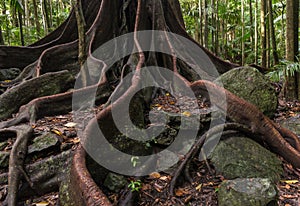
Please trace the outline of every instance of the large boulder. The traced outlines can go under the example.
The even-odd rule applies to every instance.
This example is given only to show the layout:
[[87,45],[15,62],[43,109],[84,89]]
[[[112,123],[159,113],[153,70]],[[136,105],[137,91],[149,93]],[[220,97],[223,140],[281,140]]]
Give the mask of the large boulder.
[[256,69],[251,67],[241,67],[230,70],[215,80],[215,84],[223,85],[226,89],[230,91],[236,95],[257,106],[266,116],[272,117],[276,111],[277,105],[277,96],[275,90],[271,85],[268,79]]
[[259,206],[272,205],[276,205],[276,200],[277,194],[275,185],[268,179],[262,178],[253,178],[249,179],[245,178],[237,178],[239,179],[225,181],[221,184],[218,193],[218,206]]
[[245,178],[267,178],[275,182],[280,181],[280,176],[283,172],[282,164],[277,156],[254,141],[248,138],[244,137],[231,137],[226,139],[219,142],[215,149],[210,156],[212,164],[215,166],[217,173],[223,174],[226,179]]
[[281,120],[280,119],[279,124],[286,128],[290,130],[299,136],[300,136],[300,114],[298,114],[298,115],[290,117],[286,119]]

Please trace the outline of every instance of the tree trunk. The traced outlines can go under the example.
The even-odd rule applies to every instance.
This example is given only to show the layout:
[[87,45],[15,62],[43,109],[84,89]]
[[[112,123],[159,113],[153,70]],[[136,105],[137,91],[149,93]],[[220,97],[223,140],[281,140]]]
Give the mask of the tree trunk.
[[20,41],[22,46],[26,45],[25,44],[24,38],[23,27],[23,20],[21,11],[17,11],[18,15],[19,28],[20,34]]
[[261,0],[261,10],[260,14],[261,32],[261,66],[264,68],[268,67],[267,66],[267,52],[266,47],[267,41],[266,37],[267,33],[266,28],[266,0]]
[[36,0],[33,0],[33,8],[34,18],[36,29],[38,36],[40,36],[41,32],[41,28],[38,15],[38,6]]
[[[291,0],[287,0],[286,13],[286,58],[287,60],[292,62],[296,61],[297,54],[298,50],[298,32],[299,8],[297,10],[297,6],[299,7],[299,2]],[[291,76],[293,75],[288,75],[285,77],[284,94],[285,98],[289,100],[294,100],[298,98],[298,90],[297,79],[297,75]]]
[[202,46],[204,41],[203,40],[203,0],[199,0],[198,3],[199,20],[199,26],[200,30],[199,31],[199,40],[200,40],[199,42]]
[[78,37],[78,60],[82,73],[82,83],[84,87],[87,86],[87,82],[89,82],[89,74],[87,69],[86,69],[84,65],[86,60],[87,55],[86,52],[86,39],[85,35],[86,29],[85,30],[86,25],[82,8],[81,0],[73,0],[73,7],[75,11],[76,21],[77,19]]
[[208,9],[207,0],[204,0],[204,16],[203,14],[204,18],[204,47],[207,48],[208,48],[208,44],[209,32],[208,25],[209,27],[208,23],[209,25],[208,18],[208,11],[207,11]]
[[245,65],[245,38],[244,40],[245,36],[245,21],[244,6],[244,0],[242,0],[241,3],[241,19],[242,25],[240,26],[242,26],[241,47],[241,54],[242,56],[241,65]]
[[[0,26],[0,45],[4,45],[4,41],[2,32],[2,28]],[[1,25],[1,21],[0,23]]]
[[255,47],[254,42],[254,38],[255,40],[254,34],[255,30],[254,26],[255,27],[253,19],[253,2],[251,1],[249,1],[249,8],[250,24],[250,37],[251,49],[253,52]]
[[45,0],[40,0],[41,7],[43,20],[43,25],[45,33],[48,34],[49,32],[50,26],[51,28],[50,24],[51,25],[48,13],[47,6],[47,1]]
[[259,63],[258,62],[258,20],[257,22],[258,16],[257,12],[258,10],[258,1],[256,0],[255,3],[255,10],[254,14],[255,12],[254,27],[254,46],[255,60],[255,64]]
[[268,0],[268,4],[269,20],[269,24],[270,38],[272,46],[272,51],[274,63],[274,65],[277,65],[279,63],[279,59],[277,51],[277,45],[275,35],[275,31],[274,24],[272,4],[272,0]]

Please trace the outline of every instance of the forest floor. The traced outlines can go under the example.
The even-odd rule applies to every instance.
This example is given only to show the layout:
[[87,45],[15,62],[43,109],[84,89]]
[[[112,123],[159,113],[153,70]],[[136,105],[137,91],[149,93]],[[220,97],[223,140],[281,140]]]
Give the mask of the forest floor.
[[[225,179],[222,175],[217,175],[212,165],[207,162],[200,162],[196,159],[194,159],[190,168],[190,174],[193,180],[191,183],[181,178],[178,185],[176,186],[174,195],[171,199],[167,194],[171,179],[170,175],[166,173],[154,173],[142,179],[142,186],[140,189],[139,200],[138,205],[144,206],[157,205],[171,206],[175,205],[206,206],[217,206],[217,194],[220,183]],[[300,205],[300,169],[295,169],[289,164],[282,160],[284,167],[284,174],[277,186],[279,192],[278,205],[283,206],[296,206]],[[65,138],[61,139],[64,149],[74,147],[79,144],[79,140],[76,136],[74,128],[65,126],[73,120],[70,114],[61,116],[47,117],[39,120],[35,126],[35,133],[38,134],[46,131],[50,131]],[[300,102],[286,102],[282,100],[279,100],[278,110],[273,120],[278,121],[291,117],[295,117],[300,119]],[[58,205],[59,196],[57,191],[40,197],[33,197],[24,202],[24,205],[33,206],[51,206]],[[108,192],[107,194],[112,203],[116,204],[122,193],[114,193]],[[162,105],[161,106],[170,107],[170,105]]]

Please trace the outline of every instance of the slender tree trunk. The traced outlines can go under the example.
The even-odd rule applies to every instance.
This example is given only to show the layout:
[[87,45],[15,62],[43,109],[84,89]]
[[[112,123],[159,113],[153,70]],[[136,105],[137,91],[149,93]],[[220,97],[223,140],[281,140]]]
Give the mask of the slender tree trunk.
[[47,9],[47,4],[46,0],[40,0],[41,7],[42,11],[43,22],[44,30],[46,34],[49,32],[50,24],[50,22]]
[[286,38],[285,30],[287,29],[283,28],[286,26],[285,21],[285,9],[286,5],[282,2],[281,6],[282,5],[281,21],[282,28],[281,31],[281,41],[284,42],[285,42],[285,36]]
[[41,26],[39,21],[38,12],[38,6],[36,0],[32,0],[33,6],[33,11],[35,24],[37,33],[40,37],[41,34]]
[[10,32],[8,28],[9,22],[9,21],[6,15],[6,4],[5,2],[7,1],[2,1],[2,9],[3,7],[2,13],[4,17],[5,15],[5,22],[4,20],[5,24],[4,23],[5,27],[5,33],[6,39],[8,44],[10,44]]
[[29,4],[29,0],[26,0],[24,1],[25,5],[24,9],[25,11],[25,17],[24,19],[25,21],[24,20],[25,24],[24,25],[28,27],[30,24],[30,11]]
[[277,65],[279,63],[279,59],[277,51],[276,39],[275,35],[275,31],[273,17],[272,0],[268,0],[268,4],[269,18],[269,22],[270,38],[272,46],[272,53],[274,61],[274,65]]
[[261,66],[264,68],[266,68],[267,64],[266,54],[267,56],[266,49],[266,23],[265,19],[266,13],[266,0],[261,0],[261,10],[260,14],[261,26],[261,58]]
[[[3,20],[0,20],[0,45],[4,45],[4,40],[2,30]],[[5,15],[4,11],[5,9],[5,1],[4,3],[3,1],[2,6],[4,6],[3,11],[2,9],[2,14]]]
[[219,55],[219,51],[220,53],[219,46],[219,36],[220,28],[219,13],[219,1],[216,1],[215,6],[215,23],[216,27],[215,38],[215,53],[218,57]]
[[297,57],[299,57],[299,0],[297,1],[298,0],[294,1],[294,8],[293,6],[294,12],[293,11],[294,17],[294,42],[295,46],[294,47],[295,61],[298,61]]
[[194,38],[199,44],[200,42],[200,36],[201,38],[200,31],[200,26],[201,28],[200,24],[201,20],[199,17],[200,17],[200,13],[199,12],[199,16],[194,16],[195,26]]
[[24,46],[25,44],[24,39],[23,26],[23,22],[22,15],[21,11],[17,11],[18,15],[18,20],[20,33],[20,37],[21,45]]
[[254,37],[255,39],[254,34],[253,28],[254,26],[253,22],[254,24],[253,19],[253,7],[252,0],[250,0],[249,3],[249,8],[250,24],[250,38],[251,46],[251,50],[254,51]]
[[207,10],[208,8],[207,4],[207,0],[204,0],[204,47],[207,48],[208,48],[208,39],[209,35],[208,24],[208,14]]
[[199,19],[199,24],[200,30],[199,34],[200,32],[200,38],[199,36],[200,40],[200,44],[203,45],[203,4],[202,0],[199,0],[198,3]]
[[[294,54],[295,56],[294,61],[299,61],[300,56],[299,55],[299,20],[299,0],[298,1],[296,0],[294,3],[294,23]],[[295,78],[296,84],[296,91],[297,99],[300,100],[300,72],[296,72]]]
[[0,45],[4,45],[4,41],[2,32],[2,28],[0,26]]
[[215,21],[215,0],[211,0],[211,10],[212,8],[211,17],[211,28],[212,26],[211,33],[211,47],[212,47],[211,51],[214,53],[216,53],[215,42],[215,30],[216,26]]
[[255,60],[255,64],[258,64],[258,19],[257,21],[258,17],[257,19],[258,15],[258,1],[256,0],[255,3],[255,13],[254,11],[255,15],[254,13],[255,17],[254,22],[255,26],[254,31],[254,46]]
[[73,0],[73,2],[76,18],[77,22],[78,34],[78,61],[81,68],[82,74],[81,72],[82,76],[81,77],[83,86],[85,87],[87,86],[87,82],[89,82],[89,77],[88,70],[85,68],[84,67],[87,56],[86,53],[86,43],[85,30],[86,24],[82,8],[81,0]]
[[49,28],[52,28],[53,26],[52,21],[53,23],[53,1],[52,0],[48,0],[49,8],[50,9],[46,9],[49,11]]
[[[296,50],[298,50],[298,23],[297,19],[300,18],[296,16],[297,9],[295,7],[297,6],[296,1],[291,0],[287,0],[286,13],[286,27],[287,25],[286,33],[286,58],[288,61],[292,61],[292,62],[296,60],[296,54],[297,56]],[[298,92],[297,87],[297,83],[296,76],[288,75],[285,77],[284,95],[287,100],[292,100],[297,99]],[[297,42],[294,41],[297,40]],[[297,27],[296,25],[297,22]]]
[[245,65],[245,39],[244,41],[245,33],[245,21],[244,6],[244,0],[241,0],[241,14],[242,30],[241,46],[242,57],[241,64],[241,65]]
[[267,13],[266,22],[266,68],[270,68],[271,60],[271,51],[270,34],[269,25],[268,15]]

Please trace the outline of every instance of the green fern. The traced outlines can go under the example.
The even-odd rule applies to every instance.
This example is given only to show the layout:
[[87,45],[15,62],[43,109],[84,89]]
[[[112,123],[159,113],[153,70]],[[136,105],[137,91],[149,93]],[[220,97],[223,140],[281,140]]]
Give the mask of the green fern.
[[270,78],[272,81],[277,82],[281,81],[282,80],[288,76],[294,76],[296,72],[300,72],[300,63],[299,61],[295,62],[287,61],[288,60],[284,60],[279,63],[281,64],[276,65],[274,68],[274,70],[266,74],[266,76]]

